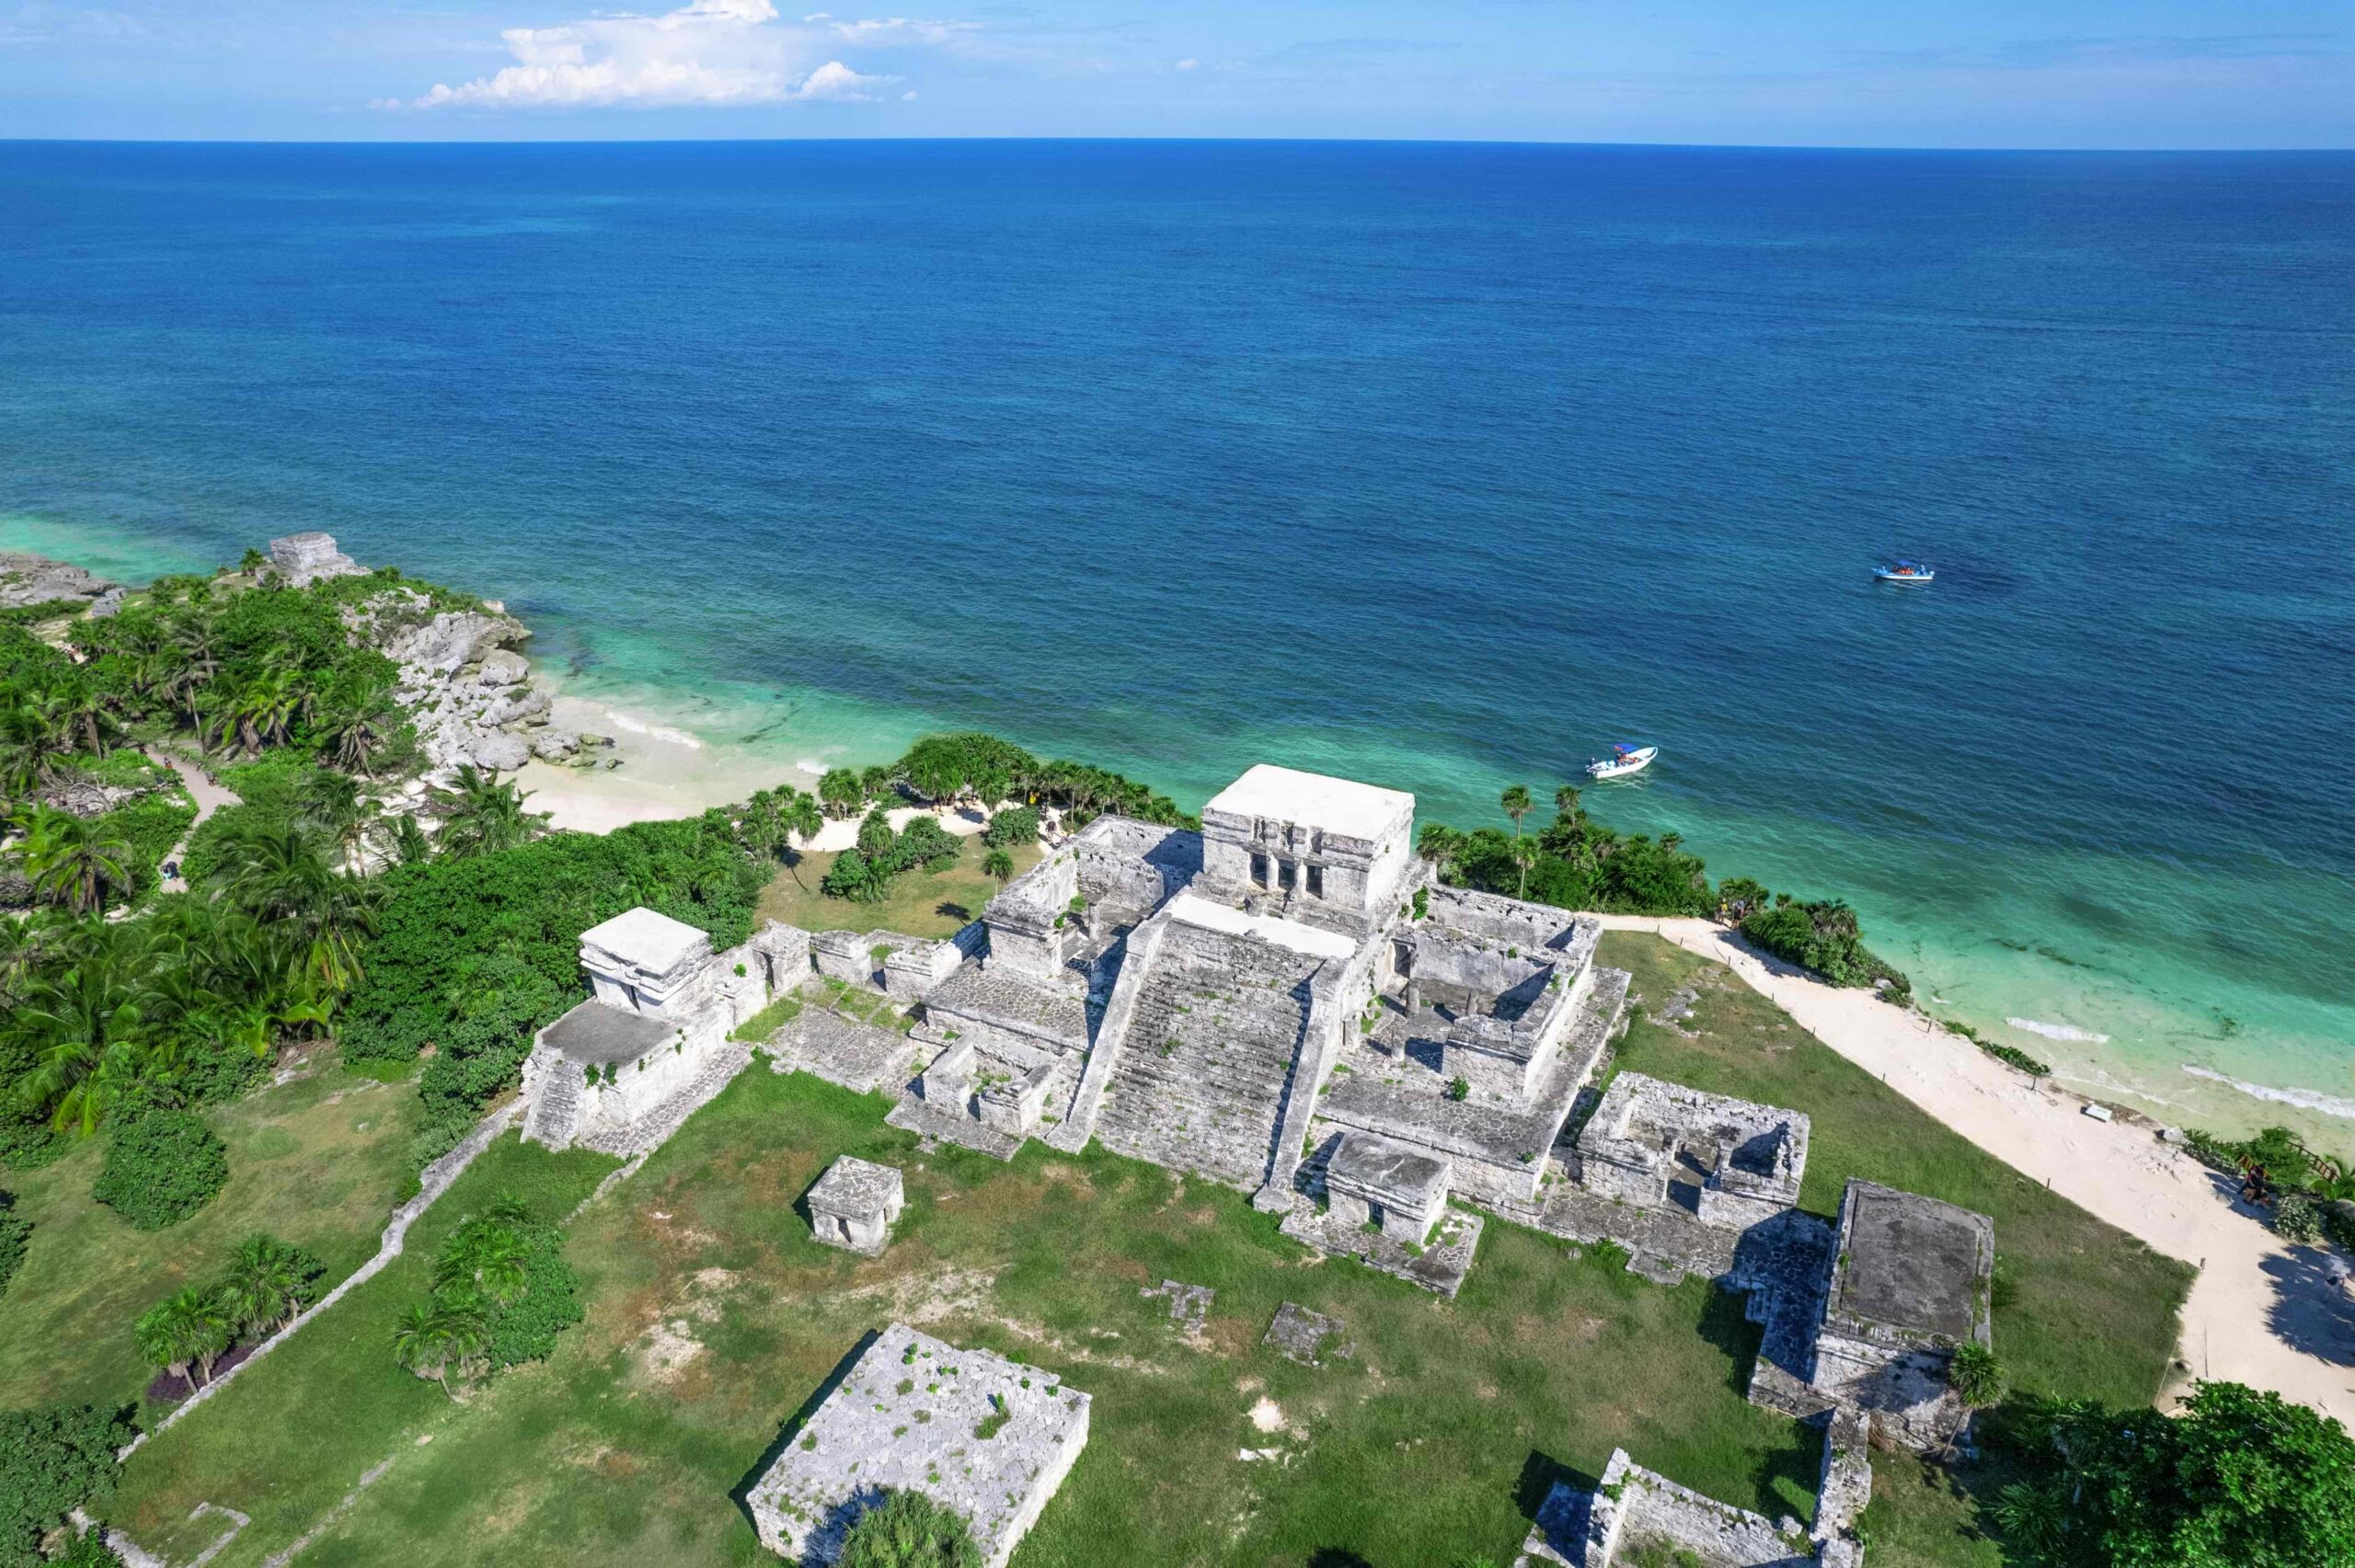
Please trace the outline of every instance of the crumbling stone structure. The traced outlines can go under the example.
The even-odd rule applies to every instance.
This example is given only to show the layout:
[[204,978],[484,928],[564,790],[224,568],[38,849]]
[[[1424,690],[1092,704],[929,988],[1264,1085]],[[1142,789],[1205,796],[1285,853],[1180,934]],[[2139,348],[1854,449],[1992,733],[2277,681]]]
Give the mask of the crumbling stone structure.
[[1453,1164],[1365,1132],[1344,1133],[1325,1169],[1329,1207],[1337,1219],[1350,1224],[1374,1223],[1391,1239],[1420,1246],[1428,1242],[1446,1207]]
[[984,1351],[962,1350],[901,1324],[891,1324],[859,1352],[847,1373],[798,1432],[788,1431],[780,1455],[746,1497],[763,1545],[803,1567],[833,1563],[853,1524],[890,1491],[915,1491],[966,1517],[986,1568],[1003,1568],[1083,1451],[1088,1436],[1090,1397],[1046,1372]]
[[1843,1195],[1836,1245],[1814,1339],[1807,1383],[1832,1406],[1869,1412],[1876,1430],[1890,1440],[1924,1450],[1947,1443],[1968,1416],[1948,1384],[1947,1370],[1957,1345],[1992,1343],[1993,1222],[1988,1217],[1951,1204],[1853,1178]]
[[903,1178],[901,1170],[845,1155],[830,1166],[806,1196],[815,1239],[820,1242],[872,1256],[879,1255],[889,1244],[891,1229],[904,1207]]
[[693,1109],[710,1099],[749,1059],[749,1051],[729,1041],[729,1033],[777,994],[807,979],[808,935],[775,922],[739,948],[715,955],[707,933],[649,909],[639,907],[583,933],[580,957],[593,994],[539,1032],[523,1070],[524,1139],[558,1150],[579,1143],[610,1153],[635,1154],[659,1145]]
[[1630,1071],[1616,1077],[1577,1139],[1577,1177],[1585,1187],[1601,1196],[1648,1207],[1675,1203],[1706,1224],[1739,1231],[1785,1212],[1797,1205],[1808,1151],[1810,1121],[1802,1114],[1694,1090]]

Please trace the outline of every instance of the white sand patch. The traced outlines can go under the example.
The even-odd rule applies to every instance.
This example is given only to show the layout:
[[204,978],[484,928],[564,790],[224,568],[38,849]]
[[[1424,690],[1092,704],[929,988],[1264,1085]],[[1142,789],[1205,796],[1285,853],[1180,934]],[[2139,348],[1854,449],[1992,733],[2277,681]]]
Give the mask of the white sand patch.
[[2355,1388],[2345,1374],[2355,1348],[2344,1323],[2344,1307],[2315,1270],[2304,1268],[2267,1228],[2235,1210],[2205,1167],[2157,1139],[2150,1127],[2124,1119],[2104,1124],[2081,1115],[2085,1100],[2056,1084],[2028,1082],[1932,1019],[1862,990],[1844,990],[1778,969],[1733,933],[1707,920],[1605,916],[1606,928],[1650,932],[1728,967],[1831,1048],[1860,1066],[1959,1135],[2100,1219],[2200,1269],[2183,1309],[2177,1356],[2198,1378],[2243,1382],[2355,1425]]
[[1289,1425],[1281,1407],[1271,1399],[1262,1396],[1253,1405],[1247,1414],[1255,1429],[1263,1434],[1275,1434],[1289,1430]]

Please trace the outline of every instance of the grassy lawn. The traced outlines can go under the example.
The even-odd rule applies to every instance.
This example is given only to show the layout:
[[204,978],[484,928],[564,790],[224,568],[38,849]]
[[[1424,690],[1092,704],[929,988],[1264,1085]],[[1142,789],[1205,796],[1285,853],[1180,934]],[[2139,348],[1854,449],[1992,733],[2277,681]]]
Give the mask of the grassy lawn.
[[103,1133],[41,1171],[0,1174],[34,1226],[27,1258],[0,1303],[0,1408],[58,1400],[132,1402],[154,1375],[133,1348],[131,1323],[141,1311],[183,1285],[215,1274],[245,1235],[262,1230],[310,1249],[327,1267],[327,1285],[341,1278],[375,1252],[384,1224],[410,1177],[407,1155],[419,1109],[414,1087],[350,1073],[327,1053],[312,1076],[254,1094],[207,1115],[227,1146],[230,1178],[222,1194],[192,1218],[160,1231],[140,1232],[89,1196],[105,1153]]
[[[1018,1568],[1087,1568],[1139,1562],[1300,1568],[1314,1562],[1442,1568],[1477,1555],[1511,1562],[1533,1507],[1557,1475],[1591,1482],[1614,1446],[1707,1494],[1766,1513],[1808,1515],[1820,1448],[1816,1434],[1743,1401],[1756,1336],[1734,1301],[1696,1282],[1668,1290],[1625,1273],[1619,1262],[1491,1219],[1465,1290],[1454,1303],[1288,1242],[1237,1194],[1095,1150],[1074,1158],[1031,1144],[1009,1167],[956,1149],[927,1154],[882,1121],[883,1101],[754,1068],[575,1225],[567,1254],[587,1280],[591,1315],[547,1363],[516,1369],[463,1405],[394,1368],[386,1346],[393,1314],[420,1292],[433,1246],[473,1202],[523,1186],[558,1213],[592,1186],[604,1162],[500,1144],[420,1225],[402,1263],[131,1462],[111,1516],[182,1562],[218,1530],[182,1523],[200,1500],[253,1512],[256,1522],[215,1563],[249,1568],[314,1529],[304,1560],[342,1564],[748,1564],[767,1562],[737,1501],[860,1336],[895,1319],[1040,1366],[1095,1396],[1090,1447],[1017,1558]],[[2008,1282],[1996,1316],[1997,1348],[2028,1388],[2140,1401],[2158,1387],[2186,1273],[1968,1149],[1724,975],[1650,938],[1613,938],[1607,953],[1656,1004],[1682,984],[1705,988],[1685,1030],[1638,1020],[1626,1047],[1627,1066],[1809,1110],[1816,1127],[1807,1205],[1828,1213],[1852,1170],[1976,1206],[1994,1215]],[[2002,1562],[1947,1473],[1887,1459],[1878,1467],[1876,1568]],[[848,1151],[904,1167],[910,1204],[890,1251],[871,1262],[815,1245],[797,1201],[831,1159]],[[1314,1369],[1281,1360],[1258,1339],[1284,1299],[1338,1317],[1355,1355]],[[1205,1332],[1189,1343],[1140,1291],[1167,1277],[1216,1288]],[[330,1517],[362,1474],[393,1464]]]
[[[1699,988],[1693,1013],[1675,1026],[1638,1016],[1619,1050],[1616,1064],[1698,1087],[1807,1111],[1813,1124],[1801,1207],[1832,1218],[1847,1178],[1859,1175],[1972,1207],[1993,1218],[1998,1262],[1993,1347],[2022,1391],[2138,1406],[2158,1395],[2177,1338],[2177,1315],[2195,1271],[2107,1225],[1979,1150],[1820,1043],[1725,969],[1648,935],[1609,933],[1600,961],[1633,972],[1632,1000],[1660,1009],[1679,988]],[[1877,1462],[1874,1563],[1995,1564],[2005,1561],[1995,1542],[1977,1538],[1970,1499],[2007,1480],[1993,1462],[1946,1470],[1884,1457]]]
[[[817,890],[836,856],[831,853],[804,853],[795,866],[780,873],[762,893],[755,918],[773,919],[808,930],[893,931],[925,937],[948,936],[975,918],[999,886],[981,869],[987,852],[977,834],[961,838],[959,859],[941,872],[913,871],[897,879],[887,899],[870,904],[826,897]],[[1017,876],[1037,864],[1044,850],[1036,842],[1011,851]]]
[[552,1155],[511,1135],[493,1144],[408,1232],[402,1256],[179,1424],[153,1439],[129,1464],[109,1517],[172,1562],[186,1562],[221,1532],[219,1518],[188,1519],[198,1501],[223,1503],[253,1515],[253,1525],[213,1561],[224,1565],[258,1563],[315,1526],[370,1469],[465,1424],[476,1413],[449,1402],[438,1386],[397,1369],[390,1347],[395,1321],[405,1308],[427,1295],[434,1256],[443,1238],[471,1211],[506,1196],[521,1200],[536,1217],[559,1220],[618,1162],[583,1150]]

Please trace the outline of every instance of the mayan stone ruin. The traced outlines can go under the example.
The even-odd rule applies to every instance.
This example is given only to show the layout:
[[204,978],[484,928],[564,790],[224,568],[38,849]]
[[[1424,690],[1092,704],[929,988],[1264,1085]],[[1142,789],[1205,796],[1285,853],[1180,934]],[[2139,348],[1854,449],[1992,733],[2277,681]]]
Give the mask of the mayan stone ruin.
[[890,1231],[905,1206],[902,1175],[898,1169],[844,1155],[833,1162],[806,1196],[815,1241],[871,1256],[879,1255],[890,1242]]
[[1088,1437],[1090,1397],[1046,1372],[985,1351],[961,1349],[895,1322],[857,1353],[855,1364],[752,1486],[746,1500],[763,1544],[802,1568],[833,1563],[852,1524],[889,1491],[913,1490],[966,1517],[986,1568],[1002,1568],[1075,1462]]

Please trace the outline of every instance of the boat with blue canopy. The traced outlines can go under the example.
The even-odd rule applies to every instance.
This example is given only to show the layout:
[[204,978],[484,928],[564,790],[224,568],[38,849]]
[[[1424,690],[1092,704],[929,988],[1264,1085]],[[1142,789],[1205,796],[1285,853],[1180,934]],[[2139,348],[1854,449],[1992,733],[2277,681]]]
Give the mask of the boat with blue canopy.
[[1591,778],[1602,780],[1622,777],[1640,772],[1650,764],[1660,753],[1658,746],[1640,746],[1634,743],[1616,743],[1612,747],[1613,756],[1591,761],[1585,770]]

